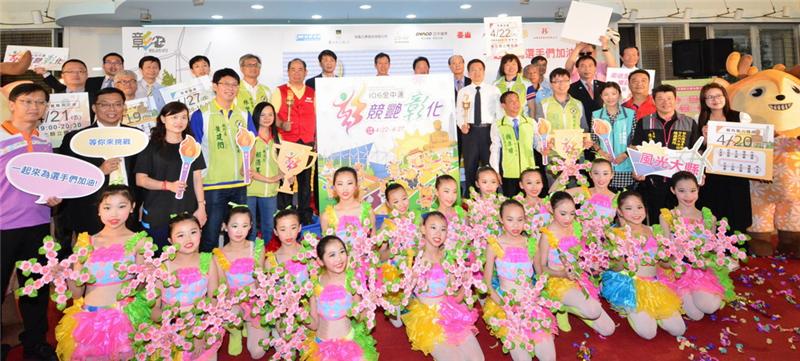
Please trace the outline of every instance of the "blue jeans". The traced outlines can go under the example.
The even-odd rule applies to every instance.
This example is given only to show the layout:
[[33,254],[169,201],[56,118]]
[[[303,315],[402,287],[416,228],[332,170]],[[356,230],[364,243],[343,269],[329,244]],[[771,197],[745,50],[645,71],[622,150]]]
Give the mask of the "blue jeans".
[[255,240],[257,232],[257,227],[261,232],[261,238],[268,242],[271,238],[273,231],[273,218],[277,208],[277,197],[263,197],[247,196],[247,204],[254,218],[252,227],[248,239]]
[[246,204],[247,199],[246,192],[246,187],[242,187],[212,190],[205,190],[207,221],[202,231],[202,238],[200,248],[200,252],[211,252],[219,243],[219,236],[221,229],[223,223],[227,217],[230,207],[227,202],[233,202],[239,204]]

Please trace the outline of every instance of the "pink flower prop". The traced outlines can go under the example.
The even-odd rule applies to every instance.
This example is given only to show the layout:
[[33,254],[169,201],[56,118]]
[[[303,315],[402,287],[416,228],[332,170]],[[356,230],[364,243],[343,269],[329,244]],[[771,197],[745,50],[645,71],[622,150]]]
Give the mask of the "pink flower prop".
[[474,189],[470,189],[471,199],[465,200],[469,210],[467,217],[467,223],[473,227],[476,227],[487,232],[492,235],[499,235],[501,232],[499,207],[506,199],[503,195],[497,194],[492,194],[483,199]]
[[547,274],[540,275],[534,285],[527,278],[517,278],[514,289],[501,295],[503,301],[501,306],[506,316],[506,319],[489,318],[489,326],[496,330],[507,328],[507,334],[503,341],[503,347],[506,352],[517,347],[526,350],[532,354],[535,346],[535,333],[540,332],[546,332],[556,336],[558,332],[554,316],[550,310],[560,308],[562,304],[542,296],[541,293],[547,281]]
[[605,249],[602,246],[599,242],[589,242],[583,246],[579,252],[579,264],[580,268],[594,275],[598,275],[609,268],[609,252]]
[[177,308],[172,308],[168,307],[163,310],[162,315],[162,320],[160,324],[143,323],[139,325],[134,335],[133,344],[136,351],[136,360],[142,361],[153,360],[168,360],[173,358],[172,354],[174,350],[191,351],[193,347],[192,342],[187,340],[184,335],[188,333],[190,328],[193,323],[193,315],[189,312],[182,312]]
[[569,158],[571,159],[563,158],[555,158],[548,167],[552,173],[559,175],[557,181],[563,189],[568,184],[571,177],[575,177],[578,184],[582,186],[588,186],[588,179],[579,171],[589,169],[591,166],[591,162],[586,162],[578,163],[577,159]]
[[92,250],[91,246],[83,247],[76,247],[75,252],[66,259],[59,261],[57,255],[61,247],[52,237],[46,236],[43,240],[43,244],[39,249],[39,254],[44,255],[47,261],[43,266],[34,258],[17,262],[16,267],[22,271],[24,276],[28,277],[32,274],[38,274],[42,276],[36,279],[28,278],[23,286],[16,291],[17,295],[34,297],[38,296],[38,290],[47,285],[53,284],[55,293],[50,294],[51,299],[56,303],[59,310],[64,310],[67,302],[72,296],[67,281],[74,281],[78,286],[88,283],[95,283],[95,277],[89,273],[87,268],[82,268],[80,272],[73,270],[74,265],[85,262]]
[[453,296],[463,290],[464,298],[468,305],[474,304],[478,297],[475,291],[482,293],[487,292],[487,287],[482,278],[483,261],[486,257],[483,253],[487,246],[488,235],[485,229],[479,226],[473,227],[468,226],[462,222],[457,221],[449,224],[448,229],[447,240],[444,245],[444,258],[442,262],[442,266],[446,273],[448,278],[447,294]]
[[207,346],[214,345],[222,339],[226,331],[225,327],[237,327],[241,325],[242,319],[239,314],[235,311],[234,307],[240,304],[244,300],[241,293],[235,294],[229,291],[226,284],[221,284],[217,290],[213,298],[205,298],[201,299],[196,302],[192,311],[194,314],[194,324],[190,331],[193,338],[202,338]]
[[365,325],[369,330],[375,326],[375,312],[378,306],[391,313],[399,312],[398,307],[389,302],[384,296],[389,292],[388,285],[383,285],[383,277],[380,271],[380,260],[377,250],[378,237],[372,237],[362,232],[357,232],[356,227],[348,227],[346,237],[351,237],[352,243],[349,259],[350,263],[348,267],[353,276],[348,278],[348,288],[362,299],[349,310],[351,316],[360,316],[364,318]]
[[652,255],[648,250],[652,245],[648,244],[654,242],[658,243],[659,238],[651,241],[644,237],[634,237],[629,226],[612,230],[607,232],[607,247],[611,258],[622,262],[624,269],[636,273],[641,266],[652,266],[661,260],[668,260],[663,252]]
[[132,278],[124,283],[118,295],[118,299],[134,296],[138,289],[143,285],[145,292],[145,298],[151,306],[160,295],[160,290],[158,286],[161,285],[165,288],[170,287],[179,287],[180,283],[178,275],[168,271],[164,265],[166,261],[174,259],[177,250],[176,246],[171,246],[165,247],[159,257],[154,257],[157,245],[151,242],[145,242],[139,252],[143,255],[143,262],[139,264],[132,262],[117,263],[115,267],[121,278],[132,275]]
[[[730,236],[725,233],[729,228],[727,220],[723,218],[718,222],[715,230],[705,228],[704,223],[688,224],[679,221],[671,222],[672,238],[664,237],[663,243],[659,253],[668,258],[675,272],[680,275],[686,271],[688,267],[703,269],[713,265],[732,270],[737,268],[740,261],[746,259],[746,254],[736,247],[750,238],[738,232]],[[673,216],[679,220],[680,213]],[[704,214],[705,219],[711,218]]]

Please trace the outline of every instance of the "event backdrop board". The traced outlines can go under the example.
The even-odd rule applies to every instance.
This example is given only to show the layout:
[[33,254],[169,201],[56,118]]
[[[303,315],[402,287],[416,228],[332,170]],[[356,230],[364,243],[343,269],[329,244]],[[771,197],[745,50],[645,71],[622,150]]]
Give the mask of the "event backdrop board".
[[438,175],[449,174],[458,179],[458,159],[454,113],[454,95],[452,91],[440,91],[451,87],[452,77],[444,73],[425,76],[365,77],[329,78],[318,79],[316,100],[318,139],[318,160],[320,196],[320,210],[333,203],[333,174],[338,167],[349,166],[358,170],[360,195],[377,213],[384,213],[382,194],[387,182],[398,182],[408,189],[411,210],[429,209],[433,200],[435,179]]
[[[180,82],[190,78],[188,60],[195,55],[204,55],[210,58],[212,70],[227,67],[239,70],[238,58],[245,53],[254,53],[262,58],[261,82],[273,87],[286,81],[286,64],[289,59],[299,57],[307,62],[309,77],[320,73],[317,55],[322,49],[330,49],[338,54],[341,65],[338,73],[345,76],[374,76],[373,56],[382,50],[392,57],[391,75],[412,75],[412,61],[418,56],[427,56],[431,63],[431,73],[449,73],[447,58],[453,54],[460,54],[468,61],[473,58],[483,59],[487,64],[487,79],[494,79],[500,59],[486,59],[482,23],[465,24],[390,24],[356,25],[259,25],[126,27],[122,29],[122,48],[125,59],[138,59],[146,55],[154,55],[162,60],[162,75]],[[525,66],[533,56],[540,55],[548,58],[548,71],[563,65],[574,47],[574,43],[558,39],[563,23],[524,23],[524,55],[521,61]],[[131,61],[128,68],[135,68],[136,61]]]

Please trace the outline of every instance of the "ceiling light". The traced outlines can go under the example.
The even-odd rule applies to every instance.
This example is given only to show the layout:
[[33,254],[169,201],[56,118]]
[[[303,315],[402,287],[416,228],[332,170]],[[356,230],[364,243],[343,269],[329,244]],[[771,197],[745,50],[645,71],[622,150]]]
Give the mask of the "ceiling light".
[[460,4],[460,9],[466,10],[471,8],[473,6],[470,4],[462,4],[461,6]]
[[322,16],[317,14],[315,14],[311,16],[312,19],[317,20],[322,19]]
[[368,10],[372,8],[372,6],[368,4],[362,4],[364,5],[360,5],[359,8],[363,10]]
[[498,14],[497,17],[506,17],[509,15],[506,13],[500,13],[502,14]]
[[264,9],[264,6],[260,4],[253,4],[252,6],[251,4],[251,9],[257,10],[261,10]]
[[214,14],[216,15],[212,15],[211,18],[215,20],[219,20],[223,19],[223,16],[222,15]]
[[409,14],[405,16],[407,17],[405,18],[410,19],[415,19],[417,16],[414,14]]

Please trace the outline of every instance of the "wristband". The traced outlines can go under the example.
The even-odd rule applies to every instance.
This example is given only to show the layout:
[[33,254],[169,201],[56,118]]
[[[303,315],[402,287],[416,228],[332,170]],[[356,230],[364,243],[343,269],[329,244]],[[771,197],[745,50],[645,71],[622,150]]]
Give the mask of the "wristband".
[[167,183],[166,181],[162,181],[162,185],[161,189],[165,191],[167,190]]

